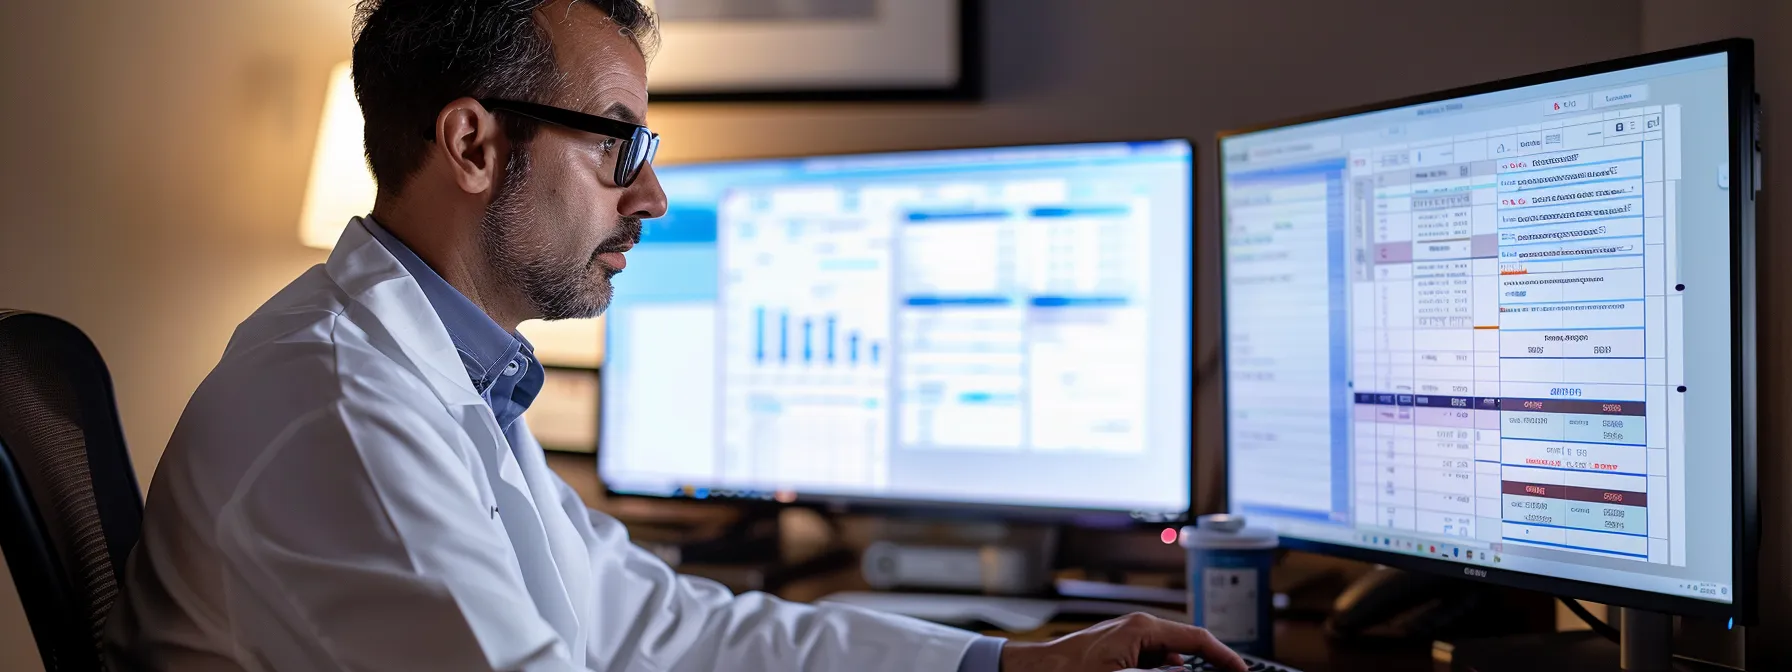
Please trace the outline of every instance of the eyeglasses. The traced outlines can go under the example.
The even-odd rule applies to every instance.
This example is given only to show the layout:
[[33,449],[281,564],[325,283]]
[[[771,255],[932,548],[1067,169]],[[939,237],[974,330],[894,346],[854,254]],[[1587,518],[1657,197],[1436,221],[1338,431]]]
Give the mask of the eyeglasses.
[[645,126],[608,118],[540,104],[502,99],[484,99],[479,102],[488,109],[508,112],[559,126],[622,140],[618,155],[620,159],[615,168],[614,179],[617,187],[628,187],[636,180],[645,165],[653,160],[659,144],[659,135],[648,130]]

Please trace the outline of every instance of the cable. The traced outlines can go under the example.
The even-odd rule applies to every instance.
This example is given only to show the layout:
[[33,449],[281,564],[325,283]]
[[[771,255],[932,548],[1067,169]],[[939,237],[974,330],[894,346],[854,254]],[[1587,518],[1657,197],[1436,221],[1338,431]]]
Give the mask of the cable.
[[1558,599],[1572,612],[1588,625],[1594,632],[1605,638],[1614,642],[1620,642],[1620,633],[1618,629],[1594,616],[1577,600],[1563,597]]

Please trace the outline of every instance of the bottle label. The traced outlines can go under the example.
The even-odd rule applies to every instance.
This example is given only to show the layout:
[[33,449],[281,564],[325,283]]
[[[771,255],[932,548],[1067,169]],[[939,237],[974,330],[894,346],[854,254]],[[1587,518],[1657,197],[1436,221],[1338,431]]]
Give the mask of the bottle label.
[[1258,640],[1258,570],[1253,568],[1210,568],[1203,571],[1202,625],[1223,643],[1250,642]]

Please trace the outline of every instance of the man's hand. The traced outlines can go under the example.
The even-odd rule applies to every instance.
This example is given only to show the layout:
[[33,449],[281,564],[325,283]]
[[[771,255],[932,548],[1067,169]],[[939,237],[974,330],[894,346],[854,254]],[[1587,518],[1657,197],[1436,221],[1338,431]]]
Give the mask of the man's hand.
[[1244,672],[1246,667],[1242,659],[1202,628],[1134,613],[1043,644],[1011,643],[1004,646],[1001,658],[1001,672],[1111,672],[1128,668],[1143,668],[1183,662],[1180,653],[1200,655],[1222,668]]

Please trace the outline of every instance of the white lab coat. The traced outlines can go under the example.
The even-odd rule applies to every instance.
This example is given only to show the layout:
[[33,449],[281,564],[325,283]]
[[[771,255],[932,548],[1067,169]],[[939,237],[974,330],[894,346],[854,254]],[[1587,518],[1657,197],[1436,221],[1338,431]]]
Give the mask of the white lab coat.
[[847,607],[795,605],[758,593],[735,596],[716,583],[680,575],[630,541],[620,522],[588,508],[547,466],[538,443],[511,447],[470,381],[440,320],[417,284],[390,252],[354,221],[325,264],[309,270],[244,322],[184,413],[149,490],[143,541],[134,551],[105,639],[116,670],[583,670],[677,672],[700,670],[954,672],[975,634]]

